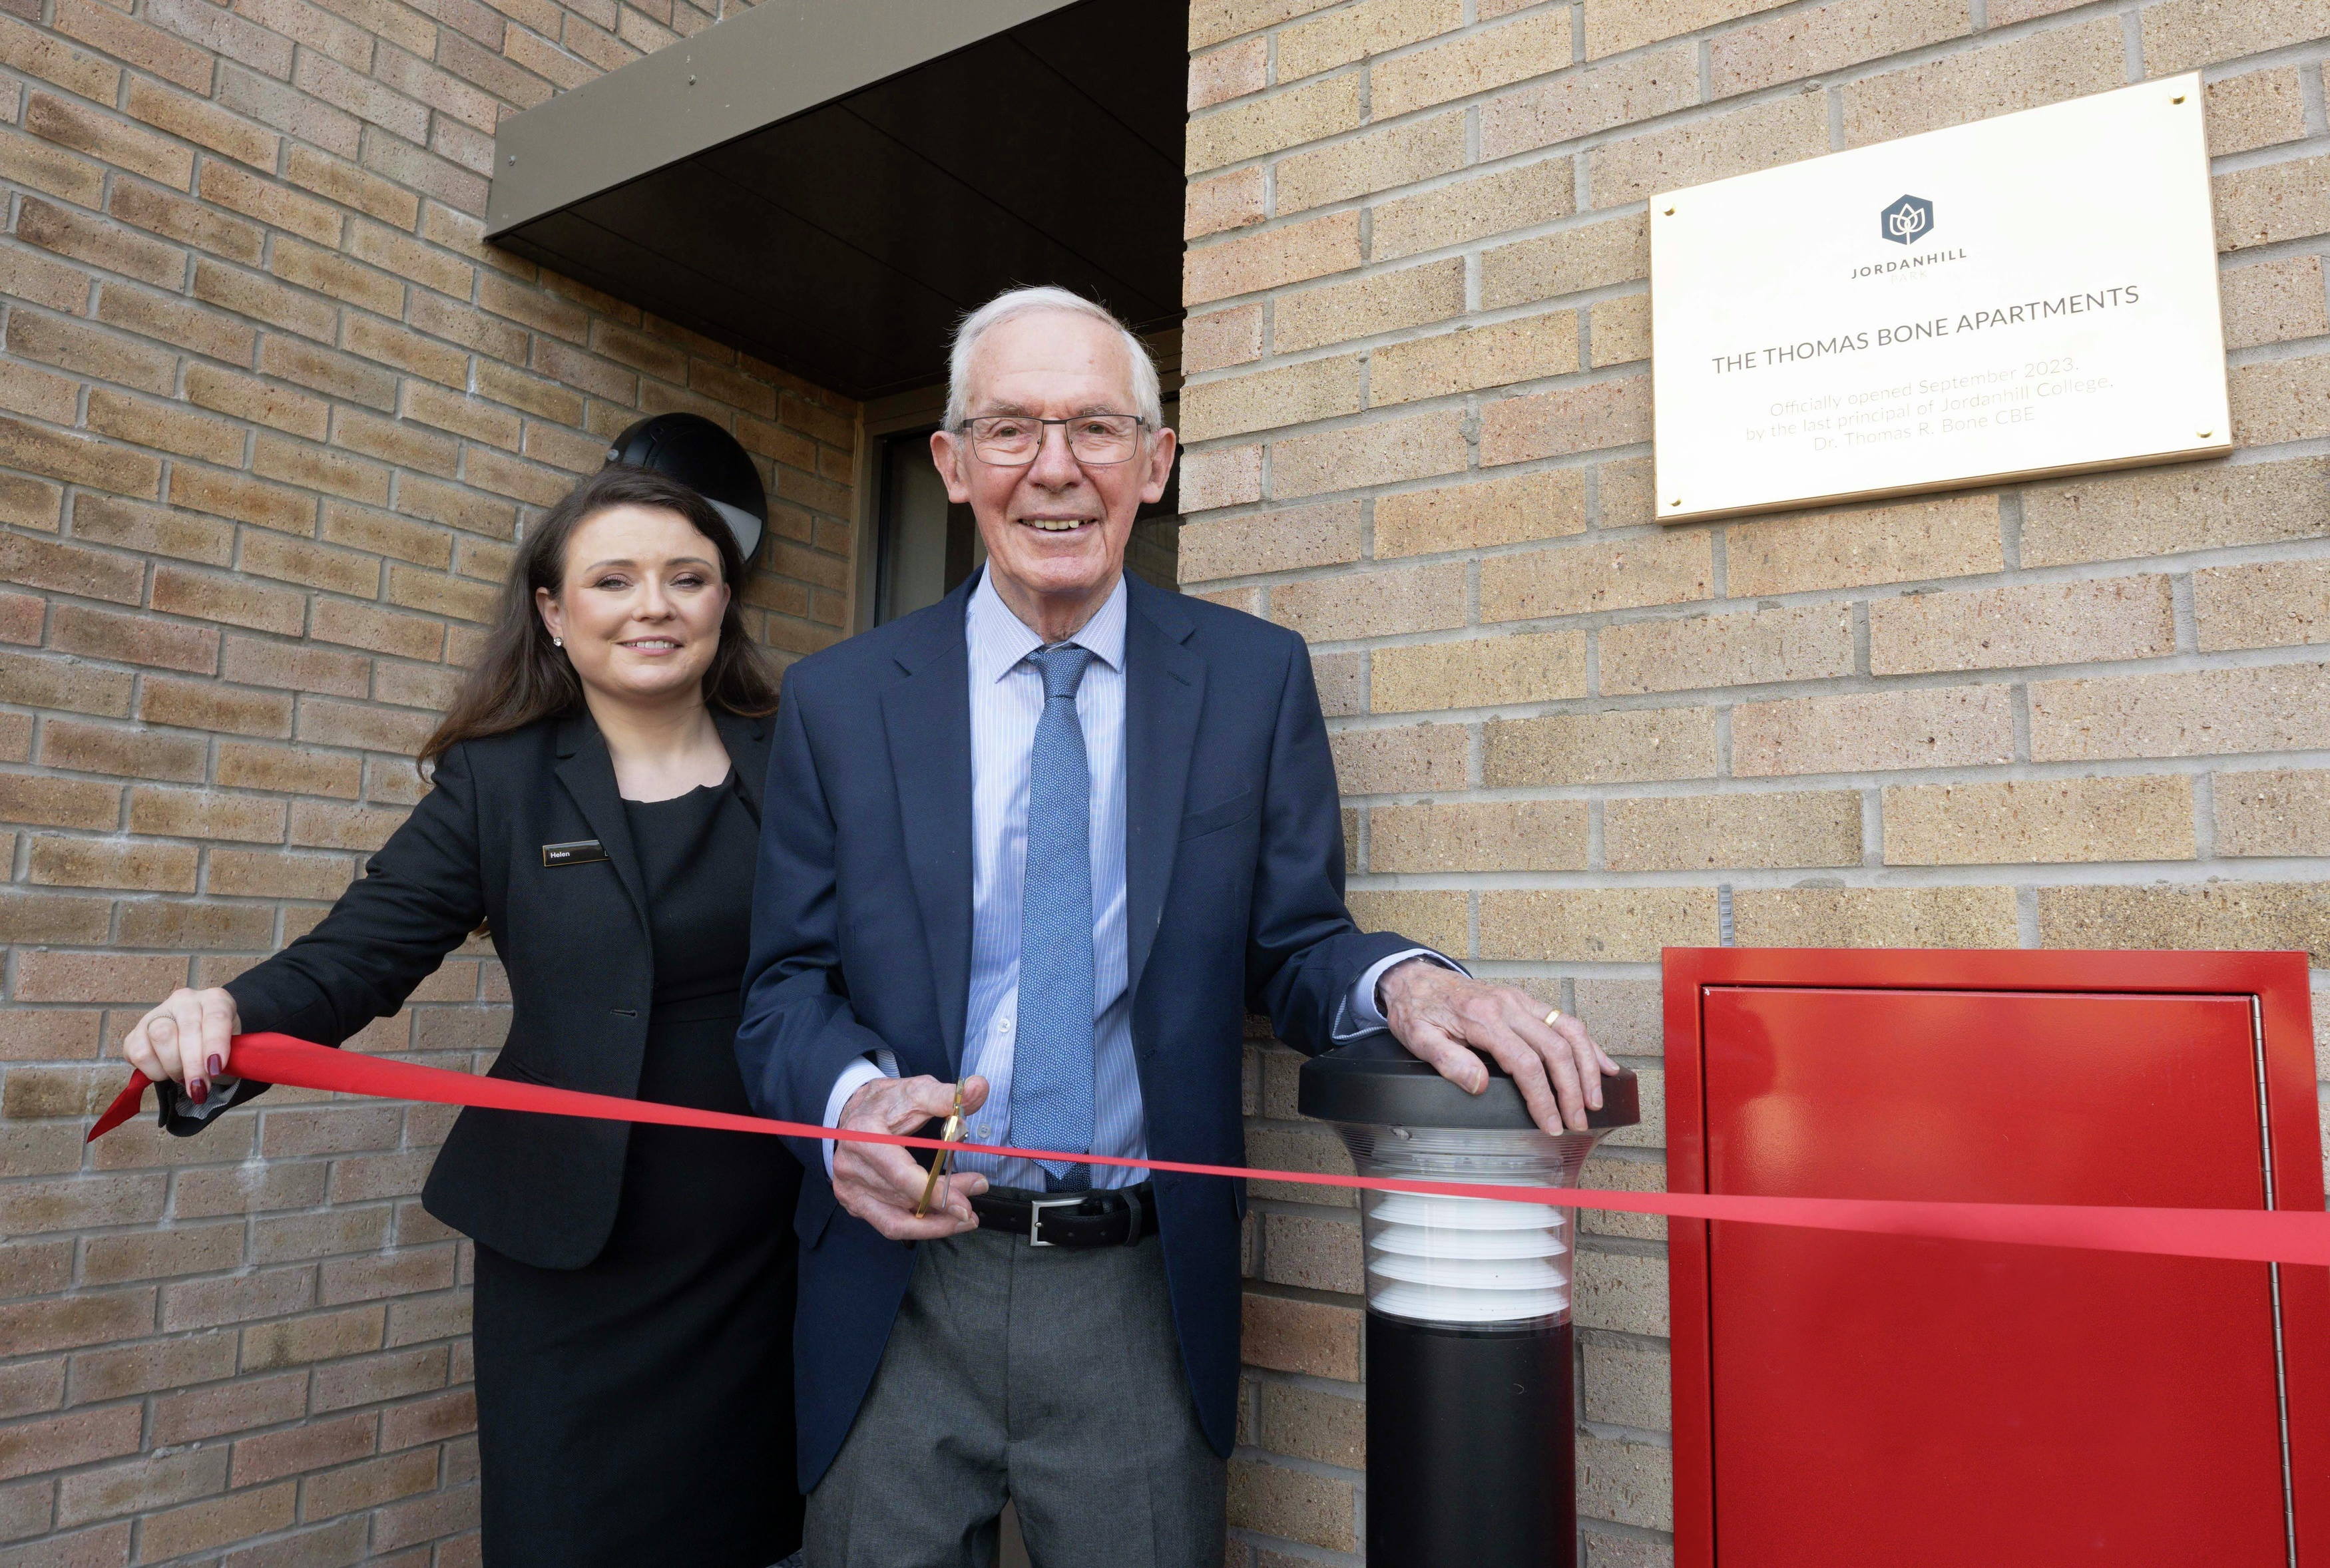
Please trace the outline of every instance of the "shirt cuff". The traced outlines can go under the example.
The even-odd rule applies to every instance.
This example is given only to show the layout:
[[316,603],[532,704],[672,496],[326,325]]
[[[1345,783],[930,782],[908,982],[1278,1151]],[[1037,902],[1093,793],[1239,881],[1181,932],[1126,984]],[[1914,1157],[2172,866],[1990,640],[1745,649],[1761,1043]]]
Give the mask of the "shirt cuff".
[[1470,975],[1463,965],[1434,950],[1420,946],[1393,953],[1371,965],[1360,977],[1340,1006],[1330,1036],[1337,1045],[1389,1026],[1378,1004],[1378,988],[1382,977],[1394,967],[1413,959],[1423,959],[1461,974]]
[[[872,1058],[862,1056],[845,1067],[838,1076],[829,1098],[822,1120],[824,1127],[838,1127],[840,1115],[851,1095],[867,1082],[881,1077],[895,1077],[897,1073],[895,1058],[888,1050],[881,1050]],[[836,1144],[832,1139],[821,1144],[826,1173],[830,1183]]]

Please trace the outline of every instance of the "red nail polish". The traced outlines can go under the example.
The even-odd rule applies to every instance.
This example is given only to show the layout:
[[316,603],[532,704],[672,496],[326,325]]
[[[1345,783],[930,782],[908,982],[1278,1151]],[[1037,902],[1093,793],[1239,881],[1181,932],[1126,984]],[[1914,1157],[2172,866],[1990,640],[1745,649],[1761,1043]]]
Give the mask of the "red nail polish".
[[206,1102],[208,1092],[207,1083],[201,1080],[195,1080],[186,1086],[188,1096],[196,1105]]
[[210,1075],[216,1076],[223,1074],[223,1058],[215,1053],[208,1057],[207,1067]]

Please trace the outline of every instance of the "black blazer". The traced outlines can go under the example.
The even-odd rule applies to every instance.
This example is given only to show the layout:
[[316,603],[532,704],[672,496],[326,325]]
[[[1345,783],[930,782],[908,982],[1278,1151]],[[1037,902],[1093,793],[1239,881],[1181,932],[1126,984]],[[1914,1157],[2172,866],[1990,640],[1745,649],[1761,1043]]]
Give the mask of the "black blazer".
[[[513,1003],[509,1034],[488,1075],[630,1098],[638,1091],[649,1020],[654,960],[641,878],[605,741],[588,715],[576,715],[454,746],[435,769],[433,786],[317,928],[228,985],[246,1031],[273,1031],[336,1046],[378,1017],[390,1015],[483,919],[507,970]],[[579,1269],[601,1252],[617,1218],[630,1124],[468,1109],[456,1120],[423,1191],[427,1212],[503,1254],[540,1268]],[[773,720],[714,712],[745,800],[758,817]],[[545,867],[544,845],[598,839],[608,858]],[[199,1130],[173,1091],[165,1094],[165,1124],[179,1133]],[[243,1085],[234,1104],[264,1088]]]

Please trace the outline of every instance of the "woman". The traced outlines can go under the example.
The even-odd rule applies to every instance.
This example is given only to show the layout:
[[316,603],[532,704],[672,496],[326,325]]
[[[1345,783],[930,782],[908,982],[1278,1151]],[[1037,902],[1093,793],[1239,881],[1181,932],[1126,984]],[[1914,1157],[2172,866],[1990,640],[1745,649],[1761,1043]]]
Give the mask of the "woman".
[[[422,753],[433,787],[315,930],[221,989],[176,991],[129,1032],[123,1054],[160,1086],[165,1126],[187,1134],[264,1087],[220,1076],[230,1035],[271,1030],[334,1045],[401,1006],[414,987],[483,922],[508,972],[512,1025],[491,1076],[749,1114],[733,1050],[775,682],[734,604],[744,562],[723,519],[690,488],[639,468],[609,468],[554,507],[519,551],[484,656]],[[470,1110],[457,1119],[426,1185],[424,1206],[477,1241],[474,1319],[485,1560],[489,1568],[766,1567],[799,1545],[790,1356],[795,1265],[790,1222],[800,1170],[777,1138]]]

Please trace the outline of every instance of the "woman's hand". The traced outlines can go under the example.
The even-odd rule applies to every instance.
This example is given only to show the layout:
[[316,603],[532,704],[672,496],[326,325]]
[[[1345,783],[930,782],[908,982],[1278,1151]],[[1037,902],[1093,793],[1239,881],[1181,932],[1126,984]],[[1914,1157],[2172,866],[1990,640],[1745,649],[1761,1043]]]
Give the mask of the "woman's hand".
[[199,1105],[208,1100],[211,1080],[223,1073],[231,1038],[242,1030],[234,999],[225,989],[215,987],[199,991],[181,987],[134,1025],[123,1042],[122,1055],[151,1082],[174,1081],[184,1085],[188,1098]]

